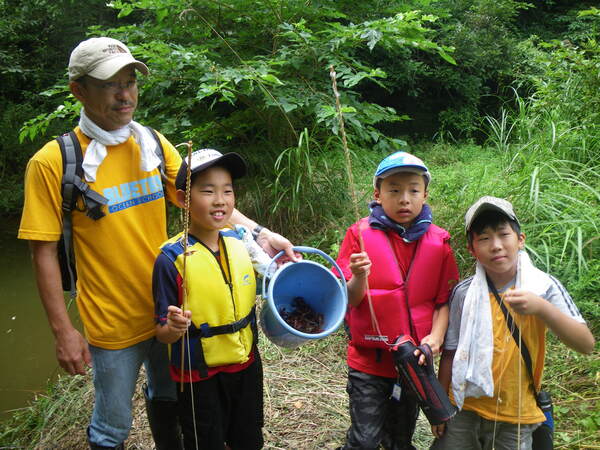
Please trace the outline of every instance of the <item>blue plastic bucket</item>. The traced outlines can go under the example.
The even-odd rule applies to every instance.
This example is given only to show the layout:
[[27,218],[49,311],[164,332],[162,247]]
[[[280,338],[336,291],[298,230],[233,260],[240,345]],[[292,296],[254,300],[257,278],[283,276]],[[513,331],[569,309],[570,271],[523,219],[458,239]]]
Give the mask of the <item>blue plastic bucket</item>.
[[[345,279],[339,279],[326,267],[313,261],[304,260],[297,262],[291,262],[279,267],[268,281],[266,275],[263,279],[263,296],[265,300],[260,315],[261,328],[268,339],[280,347],[294,348],[310,340],[323,338],[336,330],[343,321],[347,306],[347,291]],[[297,297],[302,297],[307,304],[317,313],[323,315],[323,332],[310,334],[298,330],[289,325],[280,315],[280,311],[283,307],[287,311],[293,311],[292,301]],[[341,270],[333,259],[321,251],[310,247],[294,247],[295,252],[318,254],[334,266],[341,275]],[[270,261],[269,268],[284,253],[280,252]]]

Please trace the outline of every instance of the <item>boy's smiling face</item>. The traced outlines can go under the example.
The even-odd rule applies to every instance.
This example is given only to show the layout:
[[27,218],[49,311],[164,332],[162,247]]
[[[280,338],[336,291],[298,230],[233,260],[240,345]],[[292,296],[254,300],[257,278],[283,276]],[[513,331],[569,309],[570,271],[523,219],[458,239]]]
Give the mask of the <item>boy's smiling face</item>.
[[490,226],[485,227],[480,233],[472,232],[472,242],[468,248],[470,253],[482,264],[490,278],[496,286],[502,286],[511,281],[516,274],[517,270],[518,254],[519,250],[524,248],[525,236],[523,233],[517,233],[507,221],[499,224],[495,229]]
[[[231,174],[227,169],[217,166],[213,166],[196,175],[192,181],[191,189],[190,208],[191,219],[190,232],[200,238],[202,234],[222,229],[228,222],[235,206],[235,199]],[[178,189],[177,193],[178,199],[182,207],[185,203],[185,192]]]
[[405,227],[409,227],[421,211],[428,194],[423,175],[409,172],[399,172],[382,179],[379,183],[379,188],[376,188],[374,194],[375,199],[383,208],[386,215],[391,219]]

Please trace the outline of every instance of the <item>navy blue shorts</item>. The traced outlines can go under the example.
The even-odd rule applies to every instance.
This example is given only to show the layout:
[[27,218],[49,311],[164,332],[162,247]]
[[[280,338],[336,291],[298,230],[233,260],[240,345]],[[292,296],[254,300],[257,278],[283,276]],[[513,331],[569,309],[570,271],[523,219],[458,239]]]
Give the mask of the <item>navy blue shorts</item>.
[[[255,361],[244,370],[234,373],[218,373],[207,380],[191,383],[184,383],[184,392],[180,392],[179,384],[177,388],[180,420],[184,437],[185,449],[196,449],[195,430],[199,450],[223,450],[225,442],[232,450],[256,450],[263,447],[262,427],[264,423],[263,412],[263,376],[262,365],[258,351],[254,350]],[[192,412],[192,397],[194,408]],[[194,414],[196,425],[194,429]]]

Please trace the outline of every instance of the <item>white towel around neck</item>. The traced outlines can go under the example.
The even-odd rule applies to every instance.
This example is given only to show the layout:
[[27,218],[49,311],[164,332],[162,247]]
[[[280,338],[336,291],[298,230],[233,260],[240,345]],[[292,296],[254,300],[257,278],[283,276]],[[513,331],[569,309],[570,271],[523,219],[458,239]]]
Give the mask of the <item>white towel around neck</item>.
[[132,133],[140,148],[140,167],[142,171],[148,172],[159,166],[161,160],[156,153],[157,144],[150,131],[146,128],[137,122],[133,121],[121,128],[112,131],[108,131],[101,128],[90,119],[85,113],[84,108],[81,108],[79,127],[83,133],[91,139],[84,156],[82,166],[86,181],[93,183],[96,179],[97,170],[107,155],[107,146],[112,146],[120,144],[128,140]]
[[[494,393],[494,384],[492,372],[493,346],[493,333],[489,292],[486,280],[485,268],[477,261],[476,272],[466,294],[463,306],[459,339],[452,367],[452,391],[457,406],[461,409],[466,397],[478,397],[483,396],[492,397]],[[548,275],[535,267],[531,261],[526,251],[520,250],[518,257],[517,278],[516,287],[530,291],[540,296],[547,291],[552,281]]]

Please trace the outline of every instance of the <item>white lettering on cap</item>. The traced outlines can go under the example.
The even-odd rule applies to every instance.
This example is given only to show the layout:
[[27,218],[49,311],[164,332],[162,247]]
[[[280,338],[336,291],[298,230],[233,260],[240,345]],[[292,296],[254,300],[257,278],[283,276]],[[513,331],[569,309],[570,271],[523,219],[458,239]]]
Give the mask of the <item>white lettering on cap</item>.
[[191,166],[192,170],[199,166],[209,162],[222,156],[222,154],[216,150],[212,149],[204,149],[193,152],[191,162]]

